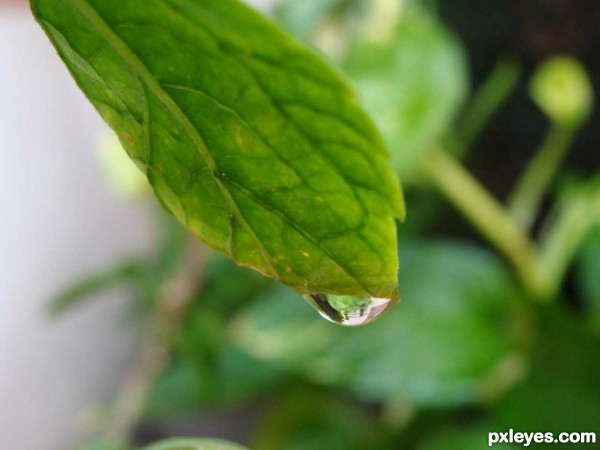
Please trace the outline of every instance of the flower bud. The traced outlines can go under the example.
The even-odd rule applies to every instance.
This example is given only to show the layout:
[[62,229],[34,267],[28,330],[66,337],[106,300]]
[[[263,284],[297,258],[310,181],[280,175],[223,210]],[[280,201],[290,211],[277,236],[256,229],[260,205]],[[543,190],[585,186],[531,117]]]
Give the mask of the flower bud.
[[592,110],[594,93],[585,69],[580,62],[570,56],[555,56],[542,63],[533,75],[530,86],[530,94],[533,100],[552,122],[559,124],[577,126],[588,118]]

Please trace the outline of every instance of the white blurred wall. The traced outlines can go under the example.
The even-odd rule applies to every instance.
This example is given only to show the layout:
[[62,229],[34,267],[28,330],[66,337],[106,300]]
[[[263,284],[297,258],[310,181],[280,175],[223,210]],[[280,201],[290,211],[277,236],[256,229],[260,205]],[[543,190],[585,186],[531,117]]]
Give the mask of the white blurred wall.
[[141,253],[150,246],[151,232],[145,211],[139,206],[123,203],[106,193],[95,161],[94,148],[97,136],[104,128],[98,116],[79,91],[42,32],[32,19],[26,7],[3,7],[0,1],[0,450],[66,450],[74,440],[83,409],[109,395],[123,376],[133,349],[132,336],[123,331],[121,324],[124,293],[114,292],[56,321],[49,321],[43,309],[49,297],[67,283],[95,268],[107,265],[121,256]]

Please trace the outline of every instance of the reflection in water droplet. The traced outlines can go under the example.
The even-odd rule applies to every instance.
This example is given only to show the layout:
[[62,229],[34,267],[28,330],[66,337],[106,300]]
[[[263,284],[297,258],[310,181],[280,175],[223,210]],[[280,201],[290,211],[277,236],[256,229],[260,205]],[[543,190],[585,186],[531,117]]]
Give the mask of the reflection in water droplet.
[[376,298],[368,296],[349,296],[345,295],[341,296],[326,294],[310,294],[303,297],[314,307],[315,307],[322,317],[334,323],[346,326],[356,326],[368,324],[380,316],[392,305],[396,302],[386,298]]

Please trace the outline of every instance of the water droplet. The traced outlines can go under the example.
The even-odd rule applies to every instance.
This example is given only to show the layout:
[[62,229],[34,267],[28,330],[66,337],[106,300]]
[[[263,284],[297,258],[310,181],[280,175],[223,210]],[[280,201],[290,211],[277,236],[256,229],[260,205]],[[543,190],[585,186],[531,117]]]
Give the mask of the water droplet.
[[303,296],[319,313],[324,318],[334,323],[346,326],[356,326],[368,324],[383,314],[396,301],[386,298],[376,298],[368,296],[357,296],[321,294],[311,294]]

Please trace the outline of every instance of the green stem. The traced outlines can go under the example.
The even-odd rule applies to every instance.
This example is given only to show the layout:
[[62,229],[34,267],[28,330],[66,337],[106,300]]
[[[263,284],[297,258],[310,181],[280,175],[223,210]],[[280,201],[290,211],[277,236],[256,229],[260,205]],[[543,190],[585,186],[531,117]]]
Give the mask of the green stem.
[[471,103],[467,109],[461,123],[460,132],[463,148],[468,149],[478,138],[485,127],[491,119],[506,102],[508,98],[517,85],[520,74],[520,66],[516,60],[509,57],[505,57],[499,61],[491,73],[477,91]]
[[485,188],[453,157],[442,150],[435,149],[429,152],[422,160],[422,168],[439,189],[490,242],[512,263],[521,281],[527,290],[532,293],[537,292],[536,257],[536,248],[522,228],[509,216],[501,204],[487,192]]
[[540,247],[539,278],[539,296],[550,297],[556,295],[561,285],[569,266],[586,238],[594,226],[600,223],[600,188],[596,188],[569,198],[562,202],[552,226],[548,228],[548,232],[541,238]]
[[557,173],[573,140],[577,127],[555,124],[551,129],[542,145],[527,167],[510,197],[508,204],[511,215],[527,230],[531,227],[538,213],[542,199]]

